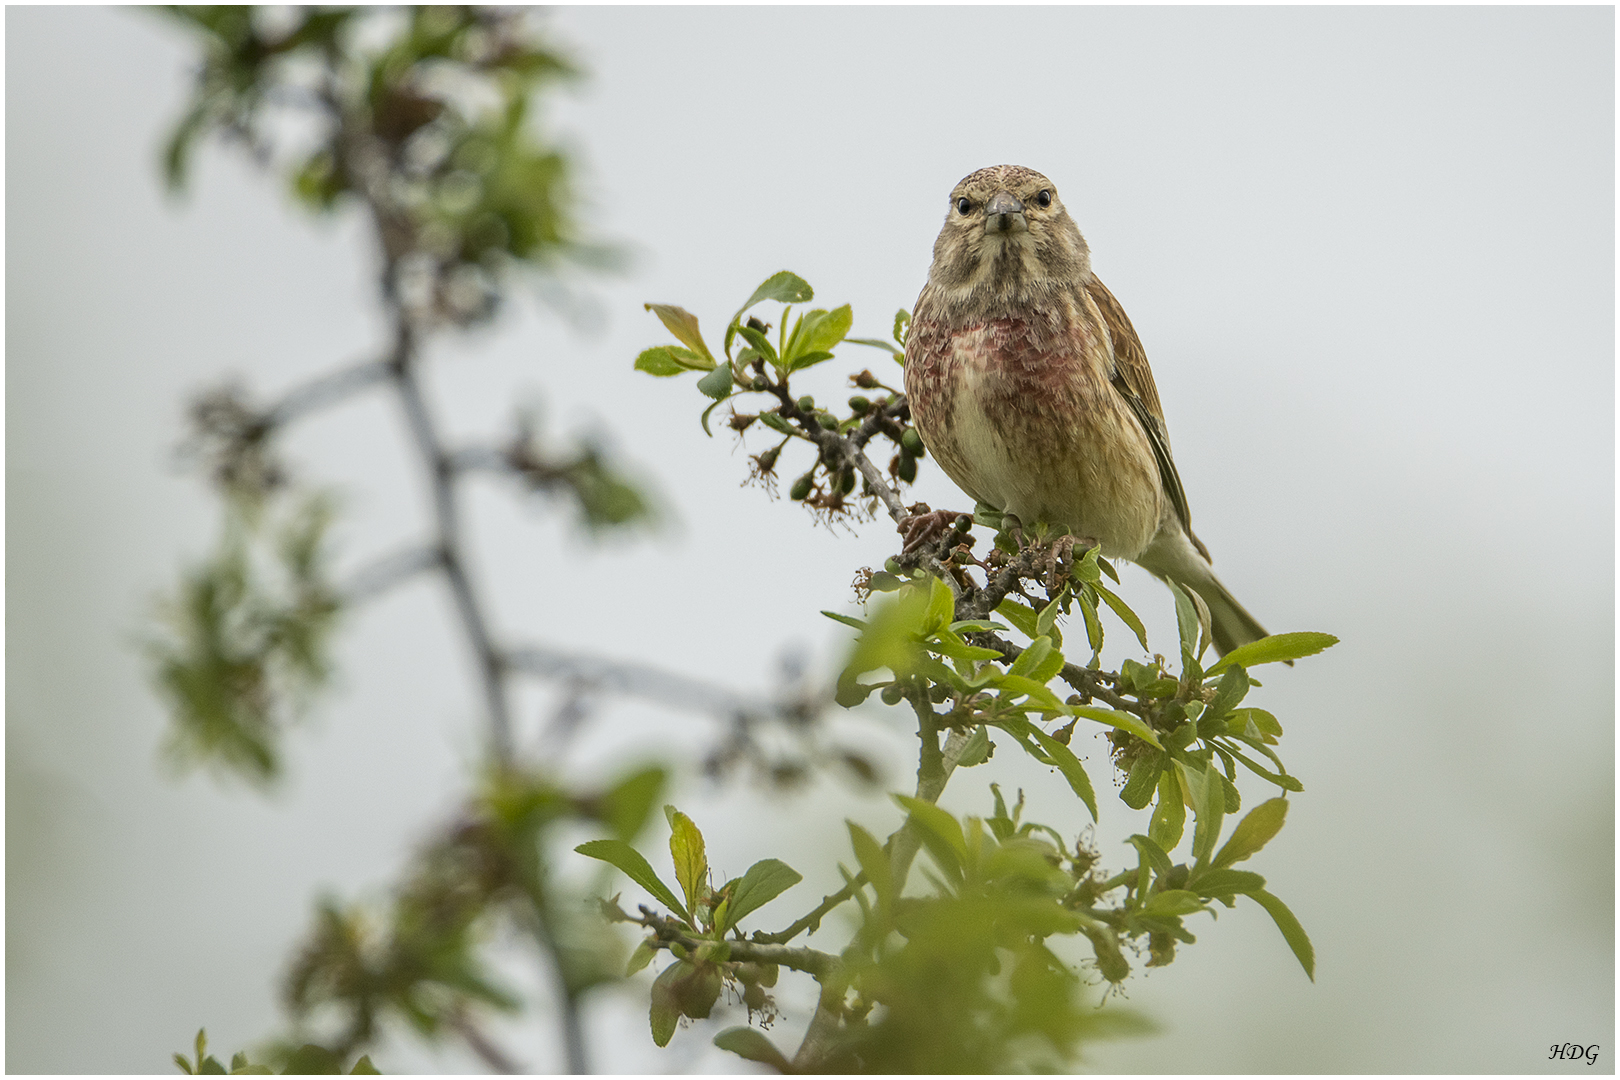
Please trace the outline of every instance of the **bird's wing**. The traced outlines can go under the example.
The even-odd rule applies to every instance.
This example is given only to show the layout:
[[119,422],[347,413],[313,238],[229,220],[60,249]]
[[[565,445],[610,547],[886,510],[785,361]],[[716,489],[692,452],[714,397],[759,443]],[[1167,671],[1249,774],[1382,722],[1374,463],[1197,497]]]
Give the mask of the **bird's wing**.
[[1145,351],[1124,309],[1101,281],[1093,275],[1082,287],[1086,297],[1096,310],[1109,334],[1112,356],[1111,382],[1139,421],[1151,444],[1160,472],[1162,485],[1193,544],[1207,560],[1209,552],[1192,532],[1187,499],[1171,454],[1167,427]]

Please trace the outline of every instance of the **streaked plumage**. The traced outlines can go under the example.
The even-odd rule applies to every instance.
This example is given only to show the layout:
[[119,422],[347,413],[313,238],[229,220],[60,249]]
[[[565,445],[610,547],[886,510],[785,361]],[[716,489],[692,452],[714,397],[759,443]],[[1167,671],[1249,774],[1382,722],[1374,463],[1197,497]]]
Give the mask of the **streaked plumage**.
[[1213,576],[1207,550],[1191,531],[1188,503],[1171,456],[1168,432],[1145,352],[1123,308],[1091,270],[1088,246],[1047,178],[1024,166],[998,166],[974,172],[955,187],[927,282],[916,304],[906,349],[906,387],[916,425],[925,444],[946,473],[972,498],[1015,515],[1024,523],[1064,524],[1075,535],[1098,540],[1105,555],[1127,559],[1195,590],[1210,609],[1214,644],[1222,653],[1266,633]]

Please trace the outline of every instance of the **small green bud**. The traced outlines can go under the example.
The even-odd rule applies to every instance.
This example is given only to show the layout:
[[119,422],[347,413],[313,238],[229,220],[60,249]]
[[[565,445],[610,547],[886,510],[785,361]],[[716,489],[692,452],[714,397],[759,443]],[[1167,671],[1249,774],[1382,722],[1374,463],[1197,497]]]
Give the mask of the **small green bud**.
[[765,333],[769,331],[770,325],[764,322],[755,316],[750,316],[747,321],[746,325],[760,333]]
[[896,705],[903,699],[903,690],[898,682],[893,682],[883,687],[880,696],[882,701],[888,705]]
[[801,501],[807,498],[811,491],[815,470],[813,469],[795,481],[790,490],[790,500]]
[[855,486],[856,472],[852,467],[848,467],[840,474],[840,489],[842,493],[847,494],[851,492]]
[[917,459],[909,454],[900,454],[897,469],[897,474],[900,480],[909,484],[915,481],[917,474]]
[[756,983],[745,984],[742,997],[745,1005],[748,1009],[757,1011],[765,1005],[766,994],[764,989]]
[[885,569],[892,574],[898,575],[903,571],[897,558],[890,556],[885,563]]
[[906,453],[914,457],[920,457],[925,455],[925,449],[919,433],[915,428],[908,428],[902,436],[901,447]]
[[770,448],[760,454],[757,459],[760,472],[765,473],[773,470],[781,452],[782,446],[778,445]]
[[839,424],[838,420],[833,416],[826,412],[818,412],[816,415],[817,422],[825,429],[830,431],[838,428]]
[[798,399],[797,405],[799,409],[807,413],[815,411],[815,401],[812,395],[806,395]]
[[758,391],[763,391],[768,388],[769,383],[765,376],[761,374],[757,374],[753,376],[750,384],[753,390]]
[[849,398],[848,404],[853,413],[857,415],[862,415],[869,411],[872,403],[869,399],[861,395],[856,395]]

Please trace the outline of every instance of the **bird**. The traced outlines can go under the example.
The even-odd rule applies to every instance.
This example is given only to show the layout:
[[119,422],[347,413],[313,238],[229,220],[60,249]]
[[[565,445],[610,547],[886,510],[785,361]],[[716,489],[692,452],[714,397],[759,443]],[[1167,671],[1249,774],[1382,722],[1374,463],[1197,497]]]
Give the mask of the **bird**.
[[1187,498],[1172,457],[1168,429],[1145,350],[1123,307],[1092,270],[1089,247],[1049,178],[1026,166],[1000,165],[974,171],[953,187],[928,276],[913,311],[905,346],[905,387],[914,424],[928,453],[967,495],[1028,525],[1043,522],[1100,545],[1102,555],[1132,561],[1154,575],[1194,591],[1208,610],[1211,640],[1220,655],[1268,634],[1215,576],[1207,547],[1193,534]]

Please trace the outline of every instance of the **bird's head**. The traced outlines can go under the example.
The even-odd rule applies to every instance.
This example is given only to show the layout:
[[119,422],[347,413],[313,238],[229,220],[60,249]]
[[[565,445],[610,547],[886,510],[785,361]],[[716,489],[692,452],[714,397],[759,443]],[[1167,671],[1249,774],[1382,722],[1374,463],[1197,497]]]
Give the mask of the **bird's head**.
[[1089,251],[1084,239],[1064,207],[1052,182],[1040,173],[1022,166],[1004,165],[977,170],[959,182],[951,191],[945,223],[935,244],[929,282],[948,298],[962,303],[1029,300],[1036,294],[1080,283],[1090,274]]

